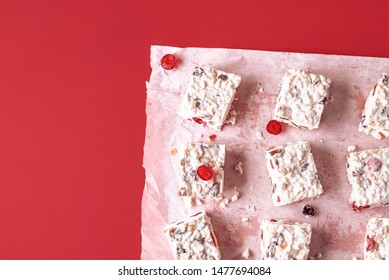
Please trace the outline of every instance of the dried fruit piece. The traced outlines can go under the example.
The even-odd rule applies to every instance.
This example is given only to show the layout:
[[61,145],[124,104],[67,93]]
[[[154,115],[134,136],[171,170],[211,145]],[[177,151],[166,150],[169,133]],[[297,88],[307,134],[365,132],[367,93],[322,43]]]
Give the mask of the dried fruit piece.
[[197,175],[204,181],[208,181],[213,177],[214,173],[213,169],[210,167],[203,165],[202,165],[198,167],[197,171]]
[[312,206],[308,205],[304,205],[302,209],[302,212],[305,216],[310,217],[314,216],[316,213],[316,211]]
[[205,122],[201,119],[196,117],[191,118],[194,119],[192,120],[199,124],[204,124],[205,126],[206,122]]
[[177,153],[177,149],[175,148],[174,148],[170,151],[170,155],[173,156]]
[[270,120],[272,121],[269,121],[266,127],[266,130],[271,134],[276,135],[280,134],[282,130],[282,126],[281,123],[275,120]]
[[363,209],[370,208],[370,205],[360,206],[356,206],[356,202],[354,200],[352,203],[352,207],[353,211],[362,211]]
[[201,76],[203,74],[204,70],[203,69],[199,67],[195,67],[194,72],[192,74],[196,76]]
[[304,164],[299,167],[299,171],[302,172],[306,170],[309,165],[310,164],[306,163]]
[[160,62],[162,67],[166,70],[170,70],[174,68],[176,66],[177,62],[177,60],[175,56],[171,54],[167,54],[163,56]]
[[366,250],[367,252],[372,251],[376,249],[376,244],[375,240],[368,235],[366,237],[366,241],[367,245]]
[[227,75],[222,74],[218,76],[218,79],[222,79],[220,80],[225,81],[228,79]]
[[216,134],[211,134],[209,137],[210,141],[214,142],[216,140],[217,136]]

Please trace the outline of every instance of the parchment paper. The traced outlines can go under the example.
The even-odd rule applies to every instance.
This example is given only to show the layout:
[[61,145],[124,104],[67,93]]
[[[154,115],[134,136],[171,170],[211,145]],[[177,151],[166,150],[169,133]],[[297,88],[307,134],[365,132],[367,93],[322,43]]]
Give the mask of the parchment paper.
[[[375,216],[389,217],[389,208],[374,208],[358,212],[352,211],[349,200],[351,188],[346,179],[346,153],[349,145],[356,145],[359,150],[389,146],[389,139],[377,140],[357,130],[366,97],[383,72],[389,73],[389,58],[377,58],[243,50],[225,49],[182,48],[151,46],[151,61],[152,73],[148,84],[146,109],[147,115],[146,140],[144,150],[144,167],[147,172],[142,204],[142,259],[173,259],[172,253],[163,231],[164,225],[205,209],[211,217],[223,259],[242,259],[241,253],[247,248],[251,250],[251,259],[261,259],[259,227],[261,220],[269,218],[283,218],[312,224],[313,230],[310,255],[322,254],[322,259],[342,259],[363,258],[363,246],[365,230],[368,219]],[[241,194],[240,198],[223,208],[216,202],[209,201],[199,206],[187,209],[182,198],[177,196],[176,166],[180,154],[170,155],[170,151],[186,142],[209,142],[208,136],[214,133],[218,136],[215,142],[227,144],[224,197],[231,199],[236,188]],[[265,128],[275,104],[280,80],[288,68],[310,69],[314,73],[323,74],[332,80],[330,91],[335,100],[325,106],[319,130],[311,131],[284,125],[282,134],[276,136],[268,134]],[[185,91],[194,67],[202,65],[241,75],[242,81],[232,107],[239,113],[236,125],[225,125],[221,133],[181,119],[177,114],[182,95]],[[324,188],[324,194],[317,198],[311,199],[276,208],[271,201],[271,186],[265,164],[264,152],[268,147],[299,140],[310,140],[320,180]],[[158,62],[165,53],[174,53],[179,60],[179,65],[175,70],[165,71]],[[300,212],[303,204],[310,204],[320,212],[313,217],[307,218]],[[243,174],[238,173],[233,167],[239,162],[243,163]],[[265,139],[260,141],[255,132],[262,132]],[[249,222],[242,222],[242,218],[249,218]]]

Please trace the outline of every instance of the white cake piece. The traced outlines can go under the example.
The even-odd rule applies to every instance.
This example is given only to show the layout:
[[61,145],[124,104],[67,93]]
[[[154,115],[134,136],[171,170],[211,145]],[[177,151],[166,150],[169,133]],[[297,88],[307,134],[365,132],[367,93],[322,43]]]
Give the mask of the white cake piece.
[[169,241],[175,260],[221,260],[221,255],[213,230],[210,218],[207,216],[206,212],[200,212],[183,220],[167,225],[164,230],[165,234]]
[[[186,196],[202,198],[220,198],[222,194],[224,183],[225,144],[205,144],[199,143],[197,144],[188,144],[183,146],[181,150],[182,150],[179,172],[179,187],[178,196]],[[201,178],[201,170],[202,168],[206,170],[209,169],[212,175],[209,179],[205,180]],[[206,175],[211,175],[207,173]]]
[[319,127],[319,125],[324,106],[329,100],[329,89],[331,81],[324,76],[310,73],[296,69],[289,69],[282,79],[279,90],[277,102],[273,112],[273,119],[286,123],[295,127],[302,128],[315,129]]
[[271,148],[265,152],[267,168],[272,184],[272,199],[275,206],[281,206],[305,199],[317,196],[323,194],[323,188],[319,180],[315,164],[309,143],[305,141],[292,142],[285,145]]
[[353,210],[359,211],[365,208],[380,206],[389,206],[389,148],[381,148],[383,149],[368,150],[348,153],[347,160],[347,174],[348,180],[352,188],[350,199]]
[[267,260],[303,260],[308,258],[310,242],[311,241],[312,229],[311,225],[307,223],[299,223],[290,221],[270,219],[268,220],[262,221],[260,228],[261,232],[261,243],[262,259]]
[[382,74],[382,78],[378,80],[374,87],[370,93],[366,101],[364,109],[362,113],[362,120],[359,126],[359,131],[371,135],[377,139],[381,139],[389,136],[389,79],[386,74]]
[[367,225],[366,233],[364,247],[364,258],[367,260],[389,260],[389,218],[371,218]]
[[235,74],[228,73],[207,67],[196,67],[191,78],[188,88],[182,101],[179,114],[185,119],[191,119],[198,122],[219,130],[221,129],[226,119],[233,101],[236,90],[240,83],[241,77]]

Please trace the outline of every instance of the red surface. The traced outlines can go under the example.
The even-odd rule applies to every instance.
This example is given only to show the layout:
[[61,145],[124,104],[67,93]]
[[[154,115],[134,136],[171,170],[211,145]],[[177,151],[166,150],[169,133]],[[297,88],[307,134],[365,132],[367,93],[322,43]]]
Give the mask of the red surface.
[[151,44],[173,45],[177,46],[220,47],[389,57],[389,38],[387,34],[387,13],[389,6],[388,1],[366,1],[359,5],[345,1],[327,1],[314,4],[310,1],[241,1],[229,6],[228,1],[193,1],[185,7],[182,1],[99,1],[29,1],[1,0],[0,8],[0,259],[137,259],[140,255],[140,209],[144,178],[142,164],[145,122],[145,82],[149,75],[149,48]]

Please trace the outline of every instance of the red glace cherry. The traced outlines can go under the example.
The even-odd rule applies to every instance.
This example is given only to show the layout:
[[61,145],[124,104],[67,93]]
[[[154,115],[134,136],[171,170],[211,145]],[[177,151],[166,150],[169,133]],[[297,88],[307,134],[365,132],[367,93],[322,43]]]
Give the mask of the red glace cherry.
[[210,167],[204,165],[200,165],[197,170],[197,174],[202,180],[207,181],[211,179],[213,177],[214,173],[213,169]]
[[167,54],[163,56],[160,62],[162,67],[166,70],[170,70],[174,68],[176,66],[177,62],[177,60],[175,56],[171,54]]
[[199,124],[206,124],[206,122],[205,122],[200,118],[195,117],[191,118],[194,119],[192,120]]
[[209,137],[210,141],[214,142],[216,140],[217,136],[216,134],[211,134]]
[[270,120],[272,121],[269,121],[266,127],[266,130],[271,134],[276,135],[280,134],[282,130],[282,126],[281,123],[275,120]]

